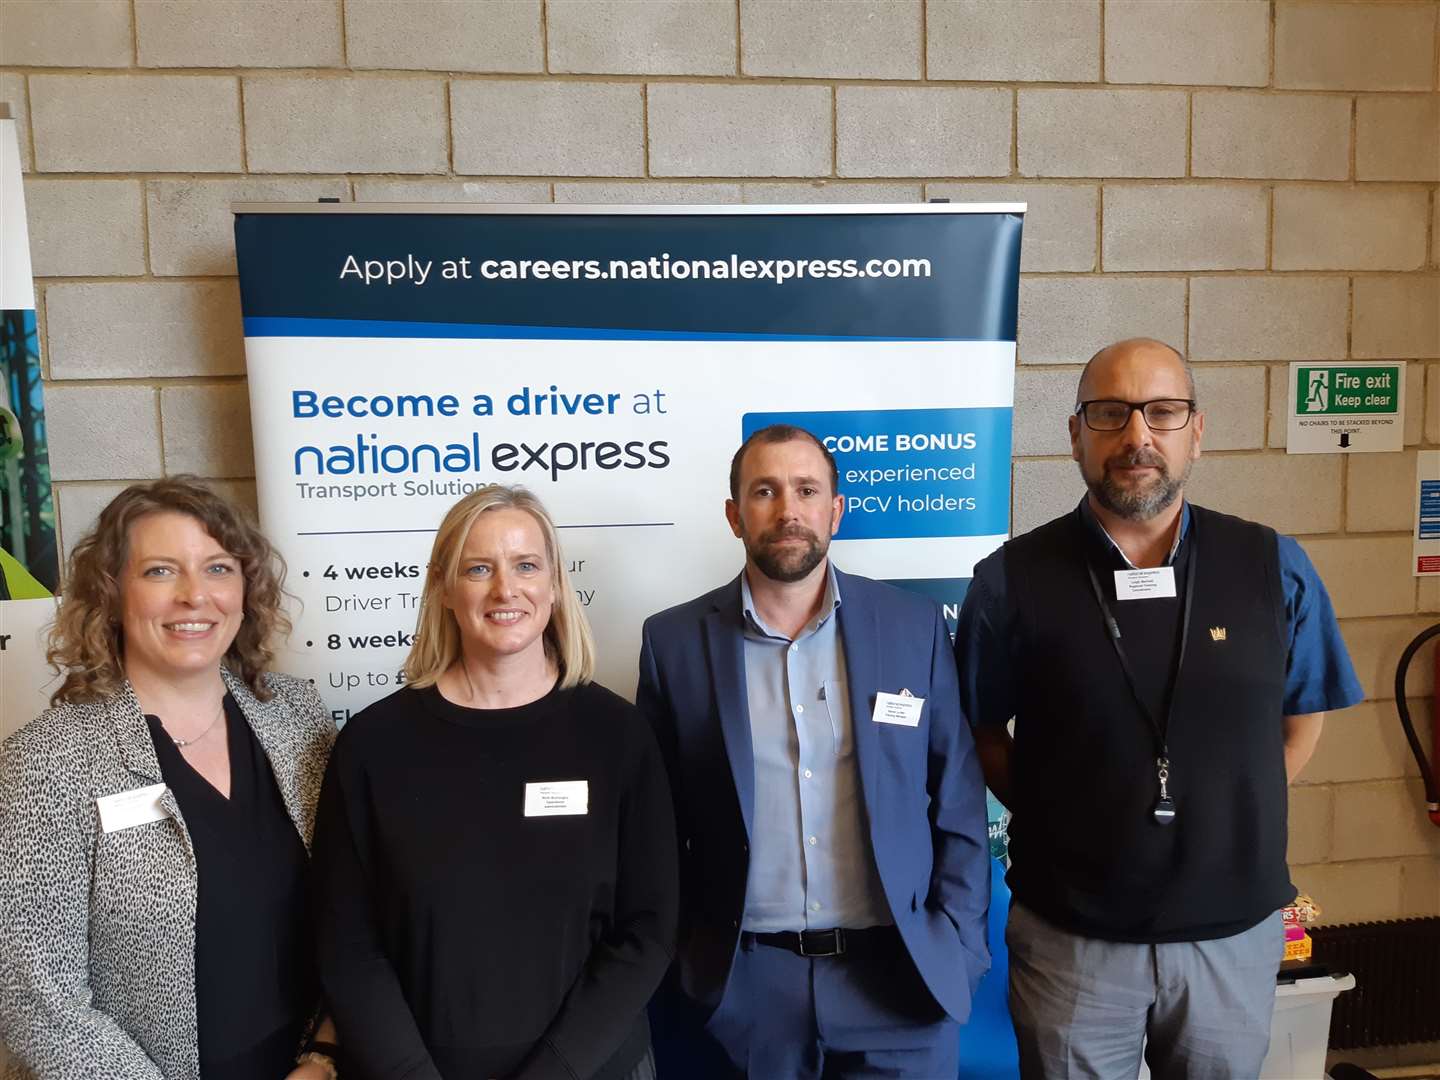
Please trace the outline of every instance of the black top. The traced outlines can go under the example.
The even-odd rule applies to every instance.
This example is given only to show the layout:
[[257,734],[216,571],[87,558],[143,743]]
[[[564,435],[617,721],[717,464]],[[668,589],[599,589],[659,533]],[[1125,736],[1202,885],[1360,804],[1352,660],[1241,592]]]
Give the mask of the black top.
[[[665,774],[652,734],[632,705],[594,684],[551,693],[534,703],[506,710],[471,710],[448,703],[435,688],[400,690],[353,717],[340,734],[322,789],[315,838],[322,979],[355,1077],[405,1080],[622,1077],[642,1058],[649,1042],[644,1007],[671,961],[678,890],[673,812]],[[588,781],[588,813],[527,817],[527,785],[555,781]]]
[[198,886],[195,937],[196,1002],[200,1068],[205,1080],[279,1080],[292,1068],[298,1042],[319,993],[309,926],[305,847],[287,811],[266,755],[236,702],[227,694],[224,700],[231,774],[231,792],[228,801],[184,759],[156,716],[146,716],[164,780],[176,799],[194,850]]
[[[1052,922],[1087,936],[1134,942],[1196,941],[1228,936],[1251,927],[1295,896],[1286,865],[1287,797],[1282,721],[1288,648],[1276,534],[1270,529],[1191,505],[1192,525],[1174,563],[1177,597],[1117,601],[1113,573],[1126,565],[1101,532],[1072,513],[1008,543],[1004,560],[1014,612],[1017,691],[1009,883],[1017,899]],[[1156,718],[1173,692],[1168,741],[1174,823],[1163,827],[1151,817],[1158,795],[1156,736],[1126,681],[1085,568],[1088,559],[1118,624],[1139,695]],[[1197,560],[1187,649],[1176,673],[1183,592],[1190,560]]]

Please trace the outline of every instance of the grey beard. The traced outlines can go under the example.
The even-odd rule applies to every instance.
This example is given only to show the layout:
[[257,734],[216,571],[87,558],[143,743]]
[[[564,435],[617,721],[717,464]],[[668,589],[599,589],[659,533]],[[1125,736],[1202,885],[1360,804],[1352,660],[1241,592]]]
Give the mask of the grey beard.
[[1103,472],[1099,483],[1086,483],[1101,506],[1127,520],[1143,521],[1152,518],[1171,505],[1180,494],[1188,479],[1193,462],[1187,459],[1183,472],[1177,477],[1172,475],[1163,461],[1145,459],[1128,464],[1156,464],[1161,471],[1157,483],[1144,488],[1126,489],[1115,483],[1108,469]]

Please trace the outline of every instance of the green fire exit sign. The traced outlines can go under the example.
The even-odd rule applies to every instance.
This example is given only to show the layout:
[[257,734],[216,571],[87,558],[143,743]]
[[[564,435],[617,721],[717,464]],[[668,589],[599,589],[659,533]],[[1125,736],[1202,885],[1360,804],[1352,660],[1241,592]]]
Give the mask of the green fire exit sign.
[[1403,370],[1402,365],[1366,366],[1298,366],[1295,412],[1300,415],[1394,414],[1399,412]]

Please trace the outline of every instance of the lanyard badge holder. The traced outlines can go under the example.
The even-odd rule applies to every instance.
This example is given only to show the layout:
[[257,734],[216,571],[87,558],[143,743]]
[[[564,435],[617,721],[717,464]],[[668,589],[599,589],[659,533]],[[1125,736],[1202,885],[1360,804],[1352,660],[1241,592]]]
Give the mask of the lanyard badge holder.
[[1108,603],[1090,558],[1084,559],[1093,593],[1103,616],[1108,636],[1115,651],[1132,696],[1155,736],[1156,757],[1155,762],[1158,787],[1158,798],[1152,810],[1152,817],[1161,827],[1172,824],[1176,816],[1176,804],[1169,792],[1170,762],[1167,738],[1176,689],[1187,646],[1194,590],[1195,570],[1198,561],[1195,542],[1195,523],[1192,516],[1189,530],[1185,590],[1182,606],[1181,636],[1164,706],[1163,720],[1155,716],[1141,696],[1123,645],[1121,631]]

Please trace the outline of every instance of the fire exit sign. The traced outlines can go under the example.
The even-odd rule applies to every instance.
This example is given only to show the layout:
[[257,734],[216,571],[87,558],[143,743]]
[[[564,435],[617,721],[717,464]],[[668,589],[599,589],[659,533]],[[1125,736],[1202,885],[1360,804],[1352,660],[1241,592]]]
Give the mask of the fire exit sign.
[[1287,451],[1291,453],[1380,452],[1403,449],[1405,363],[1372,363],[1314,364],[1301,362],[1290,364],[1289,407]]

